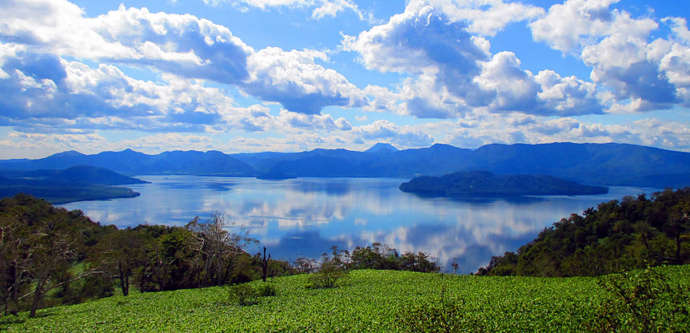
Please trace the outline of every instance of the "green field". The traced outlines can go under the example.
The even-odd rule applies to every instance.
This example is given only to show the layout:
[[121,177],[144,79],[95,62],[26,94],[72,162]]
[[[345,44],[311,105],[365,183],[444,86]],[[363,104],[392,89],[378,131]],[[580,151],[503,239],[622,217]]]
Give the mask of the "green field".
[[[360,270],[351,272],[339,287],[330,289],[307,289],[308,275],[300,275],[278,278],[273,281],[279,295],[271,297],[261,297],[258,305],[240,306],[228,301],[228,288],[220,287],[116,296],[71,306],[62,306],[40,310],[37,318],[28,318],[27,314],[0,318],[0,330],[6,329],[10,332],[40,331],[53,332],[116,332],[120,331],[197,332],[224,331],[228,332],[315,331],[323,332],[354,331],[386,332],[401,331],[399,321],[401,311],[415,305],[438,304],[441,297],[460,305],[460,320],[475,331],[583,331],[586,323],[591,322],[606,293],[597,285],[597,278],[582,277],[568,278],[501,277],[460,276],[397,271]],[[690,287],[690,265],[659,268],[670,283],[686,290]],[[251,285],[258,286],[262,282],[256,281]]]

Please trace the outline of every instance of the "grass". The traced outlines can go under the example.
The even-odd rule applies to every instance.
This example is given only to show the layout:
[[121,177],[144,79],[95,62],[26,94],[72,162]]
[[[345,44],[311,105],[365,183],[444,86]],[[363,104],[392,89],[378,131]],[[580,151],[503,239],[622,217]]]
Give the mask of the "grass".
[[[442,293],[445,300],[458,304],[463,321],[471,323],[476,331],[582,331],[585,323],[591,321],[605,294],[597,283],[597,278],[580,277],[569,278],[491,277],[442,275],[438,274],[390,271],[361,270],[352,272],[337,288],[323,289],[311,289],[304,287],[309,283],[307,274],[278,278],[273,281],[278,296],[261,298],[257,305],[241,306],[228,300],[228,289],[221,287],[116,296],[71,306],[62,306],[40,310],[38,318],[28,318],[27,314],[0,318],[0,330],[6,329],[10,332],[42,331],[59,332],[120,332],[124,331],[181,332],[249,332],[314,331],[323,332],[356,331],[370,332],[401,331],[399,321],[401,310],[426,304],[438,304]],[[659,268],[673,284],[679,284],[684,288],[690,288],[690,265]],[[258,288],[263,282],[255,281],[250,284]]]

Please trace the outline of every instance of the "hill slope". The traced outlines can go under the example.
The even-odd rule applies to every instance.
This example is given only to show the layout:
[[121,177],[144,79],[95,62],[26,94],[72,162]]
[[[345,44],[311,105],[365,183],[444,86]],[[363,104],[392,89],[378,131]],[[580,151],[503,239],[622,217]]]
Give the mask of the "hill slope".
[[494,175],[489,172],[477,171],[471,172],[458,172],[438,177],[416,177],[411,180],[400,185],[400,189],[405,192],[409,192],[427,196],[461,197],[466,196],[511,196],[534,195],[582,195],[607,193],[607,189],[603,187],[589,186],[549,176],[529,175]]
[[37,170],[22,172],[12,172],[6,173],[14,178],[19,178],[37,181],[54,182],[74,184],[120,185],[139,184],[148,183],[139,179],[126,176],[104,168],[89,166],[75,166],[61,170]]
[[[438,303],[442,288],[447,299],[460,305],[461,323],[476,330],[499,331],[581,331],[596,318],[595,310],[605,296],[594,278],[549,278],[460,276],[394,271],[353,271],[343,285],[337,288],[313,290],[305,288],[308,276],[302,275],[277,278],[273,281],[279,295],[261,298],[259,305],[241,307],[227,302],[227,290],[221,287],[117,296],[71,306],[62,306],[40,310],[38,318],[28,319],[25,313],[16,318],[0,318],[0,329],[7,327],[9,332],[45,331],[58,332],[90,331],[94,332],[133,331],[160,332],[273,332],[282,331],[297,332],[310,331],[323,332],[346,331],[371,332],[401,332],[399,313],[413,304],[421,305]],[[684,288],[690,287],[690,265],[658,268],[674,282]],[[251,285],[260,285],[258,280]]]
[[0,177],[0,197],[10,197],[20,193],[36,196],[55,204],[89,200],[104,200],[116,198],[126,198],[135,197],[140,194],[128,188],[111,186],[115,185],[140,184],[147,182],[138,179],[122,175],[107,169],[89,166],[77,166],[62,170],[4,171],[5,177]]

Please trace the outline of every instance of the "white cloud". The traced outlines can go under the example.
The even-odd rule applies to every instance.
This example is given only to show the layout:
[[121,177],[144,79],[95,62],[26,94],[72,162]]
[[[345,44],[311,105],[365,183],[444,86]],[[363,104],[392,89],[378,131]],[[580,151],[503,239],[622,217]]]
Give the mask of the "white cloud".
[[227,28],[193,16],[162,13],[150,13],[147,9],[125,8],[122,4],[118,9],[94,18],[87,18],[77,6],[67,1],[44,1],[34,0],[26,2],[11,1],[0,4],[0,10],[11,14],[0,16],[0,26],[7,28],[0,38],[31,47],[35,52],[48,53],[104,61],[110,61],[152,66],[160,70],[194,78],[202,78],[227,83],[234,83],[246,78],[246,58],[253,50],[231,33]]
[[666,18],[661,21],[669,24],[676,38],[651,38],[651,33],[659,28],[659,23],[650,18],[633,18],[627,11],[609,8],[620,0],[569,0],[562,4],[551,6],[547,15],[531,24],[534,40],[545,42],[555,49],[579,56],[586,65],[592,68],[591,76],[592,81],[607,92],[601,92],[602,103],[606,105],[609,112],[635,112],[670,108],[677,103],[690,104],[688,93],[690,73],[686,64],[689,58],[688,37],[686,22],[683,18]]
[[363,139],[369,142],[374,142],[387,141],[403,147],[413,147],[428,146],[434,142],[433,138],[429,135],[421,131],[410,126],[399,126],[388,121],[384,120],[377,120],[370,124],[357,127],[353,129],[353,134],[355,134],[357,139]]
[[[87,18],[79,7],[67,1],[32,0],[25,2],[11,1],[0,3],[0,9],[9,14],[0,17],[0,27],[6,28],[0,34],[0,44],[3,39],[1,58],[17,53],[9,48],[25,50],[23,54],[47,54],[54,58],[67,57],[111,64],[99,70],[115,73],[120,65],[144,66],[161,73],[173,73],[177,77],[206,80],[235,85],[267,101],[278,101],[291,111],[315,114],[328,105],[359,106],[367,103],[360,91],[341,74],[317,64],[317,60],[327,61],[325,53],[311,50],[287,51],[271,47],[256,52],[235,36],[225,27],[194,16],[150,12],[146,9],[127,8],[122,4],[118,9],[94,18]],[[129,94],[119,105],[106,95],[110,91],[100,90],[95,94],[107,99],[80,106],[98,108],[94,113],[108,112],[103,103],[119,107],[137,107],[137,102],[156,103],[155,98],[146,98],[146,89],[141,89]],[[88,89],[94,89],[96,82],[75,82],[87,78],[73,65],[74,72],[69,76],[69,86],[58,87],[63,94],[79,94],[92,96]],[[169,115],[179,115],[178,120],[199,121],[210,112],[188,109],[184,116],[179,110]],[[8,79],[12,74],[7,72],[5,60],[0,61],[0,79]],[[40,85],[49,81],[36,81],[31,91],[37,94]],[[202,106],[192,103],[177,106],[185,108]],[[112,88],[109,84],[119,84],[114,81],[104,82],[97,83]],[[22,85],[28,88],[30,82],[25,79]],[[121,85],[120,93],[127,84]],[[136,93],[144,94],[135,98]],[[208,109],[212,105],[202,105]],[[44,97],[49,95],[47,89]]]
[[[240,0],[236,1],[230,0],[203,0],[207,5],[217,6],[224,3],[230,3],[236,6],[249,6],[265,10],[276,7],[286,7],[297,8],[301,7],[310,8],[314,8],[312,12],[312,18],[318,20],[327,17],[336,17],[338,13],[350,10],[359,17],[360,20],[373,20],[372,16],[364,13],[357,5],[354,1],[350,0]],[[239,7],[242,9],[247,7]]]
[[468,26],[467,31],[474,34],[478,34],[486,36],[493,36],[511,23],[529,20],[542,16],[545,12],[542,8],[517,2],[509,2],[507,3],[502,0],[466,0],[462,1],[446,0],[411,0],[407,6],[419,9],[427,6],[431,6],[439,9],[445,13],[452,22],[466,22]]
[[331,69],[327,69],[316,63],[317,60],[326,61],[328,56],[323,52],[310,50],[296,51],[287,51],[274,47],[270,47],[253,54],[248,60],[248,66],[251,76],[243,86],[246,91],[265,100],[279,102],[287,109],[294,112],[313,114],[319,113],[323,107],[328,105],[351,106],[362,106],[365,101],[359,89],[352,84],[342,75]]
[[547,42],[551,47],[564,52],[568,52],[577,48],[584,42],[594,37],[603,35],[610,32],[615,13],[612,13],[609,8],[611,4],[619,2],[621,0],[569,0],[561,4],[556,4],[550,7],[547,15],[531,23],[532,35],[535,40]]
[[[440,1],[413,1],[408,4],[404,13],[393,16],[386,24],[376,26],[355,36],[344,36],[343,49],[359,53],[362,63],[369,69],[385,72],[398,72],[410,75],[403,83],[397,96],[379,90],[369,89],[373,94],[372,103],[376,108],[386,108],[423,118],[447,118],[454,117],[483,108],[496,112],[515,111],[534,114],[565,115],[601,113],[602,108],[598,104],[595,85],[572,77],[563,78],[554,72],[547,70],[535,75],[520,68],[520,60],[511,52],[490,53],[490,42],[476,33],[490,35],[501,29],[508,23],[533,18],[542,14],[541,10],[535,7],[506,4],[501,1],[472,1],[459,3]],[[478,28],[485,19],[512,8],[517,11],[512,15],[508,15],[489,28]],[[396,96],[400,102],[391,102]]]

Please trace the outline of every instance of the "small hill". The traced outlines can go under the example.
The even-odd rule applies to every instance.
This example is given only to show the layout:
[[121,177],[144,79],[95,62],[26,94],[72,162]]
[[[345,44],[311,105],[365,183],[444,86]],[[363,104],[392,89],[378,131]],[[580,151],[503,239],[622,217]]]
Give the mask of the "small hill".
[[61,170],[4,171],[4,177],[0,177],[0,197],[9,197],[21,193],[32,195],[46,200],[55,204],[89,200],[104,200],[118,198],[129,198],[138,196],[138,193],[128,188],[112,186],[116,185],[142,184],[147,182],[120,174],[107,169],[89,166],[77,166]]
[[118,185],[139,184],[148,183],[139,179],[126,176],[104,168],[89,166],[76,166],[61,170],[39,170],[24,172],[22,177],[33,179],[37,179],[54,182],[60,182],[76,184]]
[[577,183],[549,176],[533,175],[497,175],[484,171],[471,171],[469,172],[458,172],[438,177],[425,176],[417,177],[400,185],[400,190],[421,195],[430,196],[458,197],[471,196],[512,196],[535,195],[578,195],[607,193],[608,189],[604,187],[582,185]]

